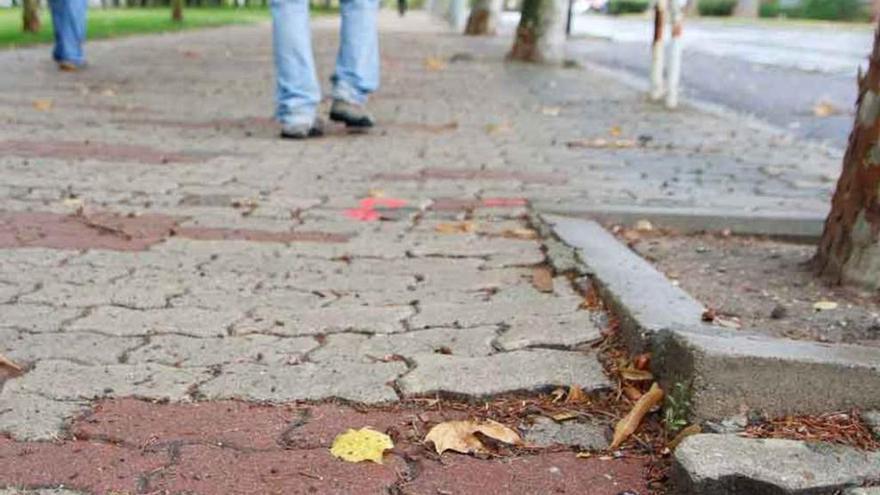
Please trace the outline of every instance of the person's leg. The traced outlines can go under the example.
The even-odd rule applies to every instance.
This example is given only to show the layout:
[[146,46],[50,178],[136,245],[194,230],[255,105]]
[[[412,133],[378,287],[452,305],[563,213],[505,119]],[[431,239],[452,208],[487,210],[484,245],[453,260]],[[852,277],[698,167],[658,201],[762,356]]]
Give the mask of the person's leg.
[[340,47],[336,62],[335,72],[332,78],[333,86],[333,98],[357,105],[364,105],[369,94],[378,89],[380,76],[377,20],[379,0],[340,0],[340,6],[342,22]]
[[77,66],[82,65],[85,61],[82,46],[86,36],[87,0],[49,0],[55,36],[55,46],[52,57],[59,63],[68,63]]
[[276,117],[282,125],[293,126],[311,126],[315,123],[317,107],[320,101],[320,87],[317,80],[310,36],[309,19],[309,0],[271,0],[273,23],[273,41],[277,84],[276,95]]

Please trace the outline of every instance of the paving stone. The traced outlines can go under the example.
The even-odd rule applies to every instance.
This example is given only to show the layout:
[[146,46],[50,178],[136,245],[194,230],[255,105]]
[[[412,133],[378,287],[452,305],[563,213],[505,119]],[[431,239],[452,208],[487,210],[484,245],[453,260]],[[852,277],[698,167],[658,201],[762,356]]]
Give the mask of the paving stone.
[[410,326],[415,329],[437,327],[469,327],[507,323],[511,325],[514,320],[529,320],[550,318],[575,312],[579,310],[582,300],[572,300],[539,295],[533,288],[528,290],[534,294],[529,300],[492,300],[485,302],[470,304],[458,304],[442,301],[421,301],[418,312],[410,321]]
[[40,333],[36,334],[0,328],[0,353],[20,363],[29,363],[44,359],[62,359],[80,362],[84,364],[116,364],[125,351],[140,345],[143,341],[138,338],[120,338],[84,333]]
[[411,306],[393,306],[383,307],[361,306],[332,306],[313,310],[297,311],[275,307],[257,307],[246,320],[235,325],[235,333],[242,334],[258,332],[294,336],[314,335],[352,331],[386,334],[391,333],[399,333],[405,331],[402,321],[413,315],[415,311]]
[[589,311],[578,311],[573,313],[537,318],[514,319],[509,328],[498,338],[498,346],[504,350],[512,350],[535,347],[569,348],[601,338],[601,330],[594,321],[594,317]]
[[20,377],[7,381],[2,392],[14,394],[35,394],[60,400],[86,400],[100,397],[115,396],[134,396],[153,399],[184,400],[193,387],[210,377],[208,370],[191,368],[181,369],[153,364],[83,366],[66,361],[52,360],[40,360],[33,368]]
[[56,401],[37,394],[11,392],[7,387],[0,394],[0,433],[5,433],[18,440],[25,441],[57,440],[63,436],[66,422],[86,410],[86,403],[78,401]]
[[113,294],[107,291],[107,287],[99,285],[77,285],[65,283],[48,283],[38,290],[20,297],[19,301],[28,304],[37,304],[52,305],[65,308],[83,308],[101,305],[108,305],[112,303]]
[[206,445],[186,445],[179,448],[179,461],[156,476],[150,484],[158,490],[169,493],[320,493],[336,494],[351,493],[354,486],[359,493],[386,493],[406,468],[402,458],[390,455],[383,464],[341,462],[330,454],[329,449],[258,452],[243,452]]
[[606,437],[606,432],[610,429],[608,425],[603,425],[573,421],[557,422],[550,418],[540,416],[535,419],[533,424],[524,427],[525,435],[524,439],[528,443],[540,447],[547,447],[555,445],[564,445],[574,447],[581,451],[600,451],[608,448],[609,443]]
[[94,310],[84,317],[73,322],[69,327],[69,331],[90,331],[121,336],[133,336],[166,334],[171,333],[202,337],[213,337],[226,335],[233,324],[244,316],[242,312],[231,310],[210,310],[198,308],[174,308],[147,310],[138,310],[120,307],[102,306]]
[[293,366],[270,366],[246,364],[235,364],[224,366],[221,374],[198,389],[206,399],[237,399],[259,401],[286,402],[297,400],[319,400],[335,398],[367,403],[376,403],[397,400],[397,395],[388,384],[406,371],[406,364],[398,362],[363,364],[341,360],[321,363],[304,363]]
[[700,434],[686,438],[675,451],[672,479],[677,493],[687,494],[740,495],[766,493],[805,495],[816,493],[829,493],[849,487],[860,486],[867,481],[880,479],[880,453],[861,451],[853,448],[828,444],[809,444],[801,441],[772,439],[752,439],[731,435]]
[[875,436],[880,440],[880,411],[875,410],[863,413],[862,417],[865,422],[872,430]]
[[418,354],[432,353],[449,354],[457,356],[488,356],[494,352],[493,343],[497,335],[497,329],[493,327],[478,327],[465,329],[448,329],[440,328],[390,335],[337,334],[328,336],[324,345],[309,356],[312,361],[334,360],[344,357],[349,359],[370,362],[387,359],[393,356],[411,357]]
[[844,492],[844,495],[880,495],[880,487],[875,487],[873,488],[853,488],[848,490]]
[[0,478],[6,486],[39,487],[59,486],[88,493],[137,493],[143,474],[159,470],[168,462],[168,457],[163,453],[148,452],[142,449],[132,449],[96,442],[72,442],[60,444],[49,442],[38,442],[18,443],[0,436]]
[[420,396],[438,393],[480,397],[519,391],[541,391],[560,386],[577,385],[587,391],[608,388],[610,384],[594,354],[548,350],[524,350],[498,354],[485,358],[460,357],[437,354],[426,354],[414,356],[415,368],[398,381],[401,391],[407,396]]
[[23,304],[14,304],[10,305],[0,305],[0,327],[16,328],[34,332],[56,332],[61,330],[64,323],[80,315],[82,310],[67,308],[57,308],[47,305]]
[[10,302],[17,296],[27,290],[20,287],[21,286],[0,283],[0,304],[4,304]]
[[540,456],[520,457],[509,462],[497,463],[466,456],[459,456],[440,462],[423,462],[417,479],[403,486],[402,493],[409,495],[452,493],[456,494],[475,493],[497,495],[529,495],[539,493],[570,493],[574,490],[593,495],[619,495],[625,493],[648,493],[643,474],[644,464],[637,460],[620,460],[602,461],[598,459],[577,459],[570,451]]
[[241,363],[294,364],[302,360],[306,353],[320,345],[314,338],[285,338],[255,334],[241,336],[211,337],[198,338],[176,335],[162,335],[150,337],[149,343],[135,350],[128,355],[128,363],[149,362],[178,367],[205,367],[228,363]]

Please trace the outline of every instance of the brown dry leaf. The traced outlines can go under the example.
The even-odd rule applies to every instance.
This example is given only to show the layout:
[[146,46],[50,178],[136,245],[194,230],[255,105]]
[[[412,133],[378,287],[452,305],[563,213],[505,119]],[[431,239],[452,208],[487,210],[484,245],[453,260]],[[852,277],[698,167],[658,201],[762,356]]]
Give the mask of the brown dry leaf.
[[563,411],[551,415],[550,418],[557,422],[562,422],[570,420],[579,417],[579,413],[572,411]]
[[566,400],[566,404],[587,402],[589,399],[587,395],[582,388],[574,385],[569,387],[569,388]]
[[622,134],[622,130],[620,126],[614,126],[609,130],[609,134],[614,137],[618,137]]
[[611,148],[615,149],[632,148],[636,147],[639,143],[635,140],[631,139],[615,139],[595,138],[593,139],[583,139],[566,142],[567,146],[571,148]]
[[683,440],[689,436],[701,433],[703,429],[698,425],[691,425],[681,430],[668,444],[667,449],[674,450]]
[[619,370],[621,376],[624,380],[633,381],[648,381],[653,380],[653,376],[651,372],[630,367],[626,367]]
[[633,434],[641,423],[645,415],[662,401],[664,393],[657,383],[654,383],[648,392],[641,397],[626,416],[618,422],[615,428],[612,442],[609,448],[611,450],[618,448],[629,436]]
[[500,234],[504,237],[520,239],[529,240],[538,239],[538,234],[535,230],[527,228],[515,228],[505,230]]
[[536,290],[546,293],[551,293],[554,291],[553,274],[551,268],[541,266],[534,268],[532,275],[532,284]]
[[53,99],[35,99],[32,104],[34,109],[38,110],[43,112],[52,110],[53,104]]
[[435,226],[435,231],[442,234],[452,234],[471,233],[475,231],[477,227],[475,223],[470,221],[464,221],[462,222],[442,223]]
[[642,397],[643,393],[631,385],[626,385],[622,387],[623,394],[629,399],[635,401]]
[[425,66],[427,70],[434,71],[438,71],[446,69],[447,65],[444,61],[436,57],[427,57],[425,60]]
[[5,367],[9,368],[18,373],[23,372],[23,368],[19,365],[13,361],[2,354],[0,354],[0,367]]
[[636,356],[633,360],[633,366],[637,369],[642,370],[646,370],[650,368],[651,354],[649,353],[644,353]]
[[374,198],[384,198],[385,194],[384,190],[380,189],[370,189],[368,192],[368,196]]
[[461,453],[487,453],[486,447],[475,433],[479,433],[500,442],[515,445],[519,445],[523,443],[522,439],[517,432],[500,423],[491,420],[479,421],[447,421],[434,426],[425,437],[426,442],[432,442],[438,455],[450,449]]

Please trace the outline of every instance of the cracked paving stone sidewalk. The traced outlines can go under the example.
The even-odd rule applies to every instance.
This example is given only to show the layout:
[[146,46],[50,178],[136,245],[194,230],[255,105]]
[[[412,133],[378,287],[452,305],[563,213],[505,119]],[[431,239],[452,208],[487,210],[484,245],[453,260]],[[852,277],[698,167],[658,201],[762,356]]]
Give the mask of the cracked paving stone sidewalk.
[[[0,375],[0,494],[71,495],[75,493],[292,493],[291,489],[332,493],[377,493],[534,493],[590,484],[592,494],[646,493],[644,461],[581,459],[559,451],[498,462],[455,455],[443,463],[394,455],[386,465],[344,465],[325,452],[334,435],[350,427],[409,428],[431,422],[411,411],[373,412],[369,408],[440,395],[469,400],[576,385],[593,392],[611,386],[593,349],[605,316],[582,308],[583,297],[564,276],[554,280],[550,291],[533,287],[533,268],[549,262],[525,215],[529,200],[654,204],[813,208],[822,204],[828,187],[815,176],[836,157],[686,108],[669,121],[636,93],[588,72],[504,65],[502,48],[490,42],[447,35],[442,26],[417,13],[402,19],[381,15],[384,86],[370,104],[381,126],[369,135],[348,135],[334,127],[323,140],[281,142],[265,118],[271,104],[270,28],[266,25],[242,26],[89,43],[90,70],[57,75],[44,46],[0,53],[6,95],[0,101],[0,352],[26,367],[21,375]],[[579,150],[563,143],[608,132],[614,126],[634,136],[651,132],[655,146],[629,150]],[[384,221],[358,222],[345,213],[370,196],[402,199],[405,208],[378,210]],[[336,50],[335,25],[326,19],[315,21],[315,56],[326,70]],[[436,72],[425,68],[425,57],[473,52],[475,56]],[[595,424],[573,444],[600,445],[604,424]],[[48,98],[56,103],[48,113],[35,110],[28,102]],[[774,164],[780,172],[769,178],[760,171]],[[573,433],[541,436],[544,443]],[[561,106],[552,118],[540,109]]]

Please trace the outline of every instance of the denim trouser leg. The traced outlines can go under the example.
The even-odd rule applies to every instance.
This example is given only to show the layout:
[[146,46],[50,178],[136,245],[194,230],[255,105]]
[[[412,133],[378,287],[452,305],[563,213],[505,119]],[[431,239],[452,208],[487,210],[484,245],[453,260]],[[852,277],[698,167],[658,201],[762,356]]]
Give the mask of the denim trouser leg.
[[320,101],[320,87],[316,76],[310,36],[309,19],[309,0],[271,0],[273,23],[273,40],[277,82],[276,99],[277,103],[276,118],[284,124],[310,124],[314,121],[317,107]]
[[56,61],[66,61],[80,65],[84,63],[84,56],[82,46],[86,36],[87,0],[49,0],[54,30],[55,42],[53,57]]
[[366,102],[368,94],[378,89],[380,75],[377,19],[379,0],[340,0],[340,6],[342,21],[340,46],[332,79],[333,85],[333,98],[345,100],[353,103],[362,104]]

